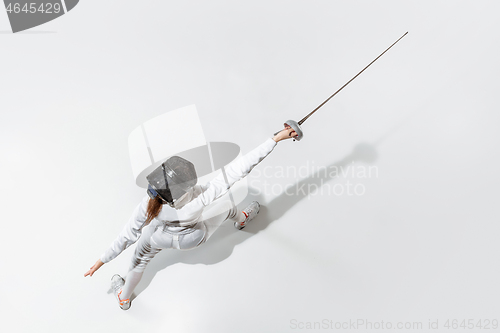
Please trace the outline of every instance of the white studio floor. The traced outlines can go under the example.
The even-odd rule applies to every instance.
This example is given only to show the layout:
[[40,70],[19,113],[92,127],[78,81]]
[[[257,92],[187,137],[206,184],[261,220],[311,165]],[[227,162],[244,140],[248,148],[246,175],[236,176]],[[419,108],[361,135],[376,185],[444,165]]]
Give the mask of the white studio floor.
[[[202,1],[127,2],[86,0],[60,19],[18,34],[11,34],[7,15],[0,11],[0,131],[2,227],[0,285],[0,325],[2,332],[213,332],[224,333],[348,331],[438,331],[491,332],[500,316],[499,221],[500,118],[498,97],[500,68],[499,1]],[[240,207],[257,198],[264,207],[258,217],[242,232],[227,224],[206,244],[191,252],[162,251],[149,265],[129,311],[120,310],[108,288],[112,274],[126,274],[134,245],[87,279],[83,275],[117,235],[146,191],[134,185],[127,142],[130,132],[149,119],[184,106],[196,104],[206,140],[236,142],[245,154],[279,129],[286,119],[301,119],[408,30],[409,34],[304,124],[305,137],[301,142],[284,141],[248,176],[252,191]],[[339,171],[337,176],[316,177],[313,172],[322,166]],[[289,185],[298,190],[283,193]],[[304,170],[295,175],[288,170]]]

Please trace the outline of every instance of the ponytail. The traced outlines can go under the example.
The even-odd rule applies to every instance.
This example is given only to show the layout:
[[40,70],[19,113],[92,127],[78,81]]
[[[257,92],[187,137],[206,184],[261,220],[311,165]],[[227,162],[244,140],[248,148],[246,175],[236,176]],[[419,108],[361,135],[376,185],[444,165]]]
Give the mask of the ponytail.
[[158,216],[161,210],[163,204],[161,199],[158,196],[153,199],[149,199],[146,216],[147,216],[146,223],[146,225],[150,223],[152,220]]

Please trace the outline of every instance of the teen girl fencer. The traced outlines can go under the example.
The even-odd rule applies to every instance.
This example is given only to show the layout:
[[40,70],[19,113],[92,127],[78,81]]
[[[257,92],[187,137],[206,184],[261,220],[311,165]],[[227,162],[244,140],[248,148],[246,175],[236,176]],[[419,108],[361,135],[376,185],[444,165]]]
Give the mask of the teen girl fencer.
[[236,229],[242,229],[258,214],[260,206],[255,200],[242,211],[237,211],[236,207],[228,200],[223,200],[218,208],[225,213],[206,219],[202,218],[204,209],[226,193],[235,182],[243,178],[272,151],[279,141],[291,138],[298,138],[299,134],[291,127],[286,125],[284,130],[267,139],[256,148],[225,167],[227,181],[225,181],[223,172],[205,185],[197,185],[197,176],[192,163],[178,156],[171,157],[147,176],[148,184],[147,194],[136,208],[128,222],[115,240],[84,276],[91,276],[104,264],[117,257],[120,253],[138,240],[126,280],[116,273],[111,280],[111,287],[121,309],[126,310],[130,308],[130,297],[139,282],[148,263],[161,249],[170,249],[187,250],[196,248],[208,240],[219,226],[226,220],[232,220]]

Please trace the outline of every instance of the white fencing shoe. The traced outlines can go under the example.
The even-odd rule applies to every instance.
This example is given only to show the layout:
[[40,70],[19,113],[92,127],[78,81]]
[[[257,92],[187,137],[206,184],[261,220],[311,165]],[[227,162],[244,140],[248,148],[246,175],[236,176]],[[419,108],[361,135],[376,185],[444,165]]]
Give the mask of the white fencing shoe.
[[248,222],[252,220],[258,213],[260,209],[260,205],[257,201],[253,201],[242,211],[246,218],[243,222],[235,222],[234,225],[238,230],[240,230],[244,228]]
[[120,275],[116,274],[111,278],[111,288],[118,302],[121,309],[124,310],[128,310],[130,307],[130,300],[128,299],[122,300],[120,297],[121,291],[122,293],[122,288],[125,283],[125,281]]

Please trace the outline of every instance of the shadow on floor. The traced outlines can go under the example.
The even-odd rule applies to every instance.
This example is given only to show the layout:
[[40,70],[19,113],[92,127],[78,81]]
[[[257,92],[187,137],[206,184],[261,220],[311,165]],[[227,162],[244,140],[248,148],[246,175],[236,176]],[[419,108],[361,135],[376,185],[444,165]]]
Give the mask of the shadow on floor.
[[[338,177],[329,177],[327,173],[318,171],[299,181],[292,186],[304,187],[304,193],[288,195],[284,192],[269,202],[264,202],[260,195],[255,196],[249,195],[241,207],[256,199],[262,204],[259,214],[251,224],[241,231],[237,231],[230,222],[223,224],[206,243],[195,249],[187,251],[163,250],[152,259],[145,271],[141,281],[135,289],[132,300],[148,287],[157,273],[172,265],[179,263],[190,264],[202,264],[209,265],[223,261],[231,255],[235,246],[243,242],[259,232],[265,229],[274,221],[280,218],[291,208],[309,195],[308,189],[310,184],[315,184],[319,188],[323,184]],[[355,146],[352,152],[341,160],[328,165],[327,168],[345,168],[352,162],[372,163],[376,160],[378,155],[374,145],[362,143]]]

